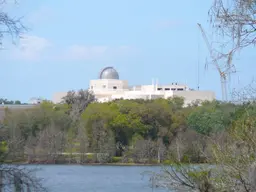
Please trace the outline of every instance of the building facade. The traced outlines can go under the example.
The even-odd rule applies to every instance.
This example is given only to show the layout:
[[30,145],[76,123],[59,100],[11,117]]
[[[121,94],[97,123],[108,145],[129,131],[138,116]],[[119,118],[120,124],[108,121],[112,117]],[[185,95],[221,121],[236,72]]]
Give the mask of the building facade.
[[[146,85],[133,86],[129,86],[128,81],[119,79],[119,75],[117,71],[112,67],[105,67],[100,73],[98,79],[94,80],[90,80],[89,85],[89,90],[93,92],[98,102],[108,102],[117,99],[143,99],[147,100],[148,99],[165,98],[165,99],[176,96],[183,97],[186,105],[196,101],[211,101],[215,99],[215,93],[211,91],[197,91],[190,89],[187,85],[183,84],[176,83],[172,83],[165,85],[160,85],[157,83],[152,82],[152,84]],[[57,103],[61,102],[63,97],[68,93],[66,92],[60,92],[54,94],[52,102]]]
[[44,100],[44,99],[36,97],[32,97],[29,101],[28,103],[31,104],[39,104],[43,102]]

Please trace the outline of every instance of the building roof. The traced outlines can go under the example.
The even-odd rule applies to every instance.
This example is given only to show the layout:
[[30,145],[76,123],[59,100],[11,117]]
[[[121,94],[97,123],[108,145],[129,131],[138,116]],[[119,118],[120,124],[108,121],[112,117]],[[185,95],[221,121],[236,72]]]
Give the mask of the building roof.
[[99,79],[119,79],[119,75],[117,71],[112,67],[107,67],[105,68],[100,72]]

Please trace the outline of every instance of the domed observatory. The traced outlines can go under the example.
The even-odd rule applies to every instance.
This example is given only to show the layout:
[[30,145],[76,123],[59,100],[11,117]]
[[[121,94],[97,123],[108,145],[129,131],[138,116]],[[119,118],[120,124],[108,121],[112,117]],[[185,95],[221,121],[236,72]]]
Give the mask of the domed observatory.
[[117,79],[117,80],[119,79],[119,75],[117,71],[112,67],[107,67],[105,68],[100,72],[99,79]]
[[115,68],[111,67],[105,67],[100,71],[99,76],[97,80],[91,80],[90,83],[90,90],[93,91],[96,96],[106,96],[110,94],[122,92],[128,90],[128,82],[124,80],[120,80],[119,78],[119,74]]

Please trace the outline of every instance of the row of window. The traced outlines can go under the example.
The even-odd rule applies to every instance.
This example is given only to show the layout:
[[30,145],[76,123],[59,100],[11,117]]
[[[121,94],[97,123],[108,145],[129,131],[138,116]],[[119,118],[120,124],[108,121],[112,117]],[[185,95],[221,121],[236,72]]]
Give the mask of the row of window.
[[[168,90],[177,91],[184,91],[184,88],[176,88],[178,89],[174,88],[163,88],[165,89],[161,88],[157,88],[157,90],[161,91],[160,90],[170,91]],[[117,88],[117,86],[113,86],[113,89],[116,90]],[[106,85],[103,85],[103,88],[106,88]],[[91,89],[93,89],[93,86],[91,86]]]
[[[113,86],[114,91],[116,88],[117,90],[117,86]],[[106,85],[103,85],[103,88],[106,88]],[[91,89],[93,89],[93,86],[91,86]]]
[[175,90],[179,91],[183,91],[185,89],[181,88],[176,88],[178,89],[174,88],[163,88],[165,89],[161,88],[157,88],[157,90],[163,90],[170,91],[168,90],[177,91]]

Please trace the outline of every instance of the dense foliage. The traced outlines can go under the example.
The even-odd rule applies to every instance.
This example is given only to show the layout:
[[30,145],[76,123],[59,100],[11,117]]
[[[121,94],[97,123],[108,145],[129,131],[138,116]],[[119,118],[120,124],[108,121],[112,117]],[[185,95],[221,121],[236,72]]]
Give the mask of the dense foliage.
[[[120,162],[127,163],[188,162],[198,163],[212,161],[208,156],[201,155],[209,153],[209,138],[215,139],[216,135],[228,132],[232,126],[234,122],[238,121],[248,113],[248,108],[244,109],[247,104],[236,105],[231,103],[225,103],[217,101],[209,102],[203,102],[202,105],[193,104],[187,107],[183,107],[183,99],[178,97],[167,99],[145,100],[117,100],[106,103],[100,103],[94,102],[94,96],[88,91],[81,90],[77,95],[73,92],[69,92],[64,103],[56,105],[50,102],[44,102],[35,108],[16,111],[7,109],[7,114],[4,121],[1,140],[7,143],[6,150],[13,151],[9,158],[19,160],[26,158],[31,162],[35,161],[80,163],[95,163]],[[256,113],[255,107],[250,107],[250,113]]]

